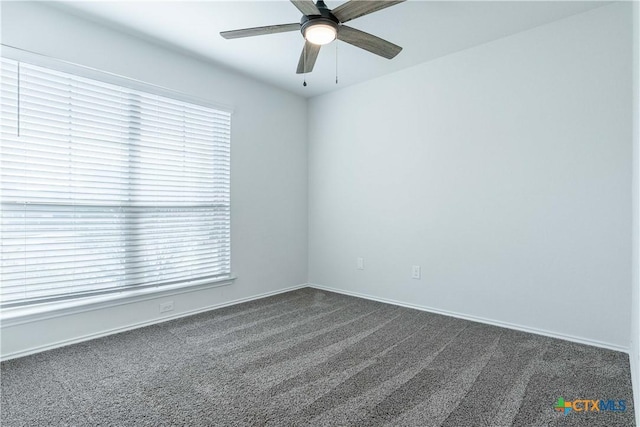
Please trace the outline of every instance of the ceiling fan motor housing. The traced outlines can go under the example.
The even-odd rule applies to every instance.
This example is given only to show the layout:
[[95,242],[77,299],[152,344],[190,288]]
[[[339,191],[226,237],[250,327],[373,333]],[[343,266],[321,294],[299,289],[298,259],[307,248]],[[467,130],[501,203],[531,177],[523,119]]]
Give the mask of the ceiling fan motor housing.
[[316,5],[321,15],[303,15],[300,23],[301,25],[301,32],[304,36],[307,28],[311,26],[319,24],[323,24],[328,25],[334,28],[337,32],[340,21],[334,16],[323,1],[319,0]]

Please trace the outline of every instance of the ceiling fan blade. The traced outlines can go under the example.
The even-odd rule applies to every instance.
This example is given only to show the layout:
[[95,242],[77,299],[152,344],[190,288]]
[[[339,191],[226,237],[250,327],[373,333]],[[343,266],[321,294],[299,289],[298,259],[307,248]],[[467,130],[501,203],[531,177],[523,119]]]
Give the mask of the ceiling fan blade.
[[220,34],[223,38],[227,39],[231,39],[255,36],[263,35],[300,30],[300,23],[292,23],[290,24],[284,24],[250,28],[235,30],[221,32]]
[[402,47],[370,34],[347,26],[341,25],[339,29],[337,36],[338,39],[388,59],[394,58],[402,49]]
[[339,19],[341,23],[347,22],[354,19],[383,9],[405,1],[405,0],[351,0],[334,9],[331,11],[335,17]]
[[290,0],[298,10],[302,13],[307,16],[312,15],[321,15],[321,14],[314,2],[311,0]]
[[308,73],[312,71],[314,67],[316,60],[320,50],[321,46],[313,44],[307,41],[305,41],[304,47],[300,57],[297,69],[297,74]]

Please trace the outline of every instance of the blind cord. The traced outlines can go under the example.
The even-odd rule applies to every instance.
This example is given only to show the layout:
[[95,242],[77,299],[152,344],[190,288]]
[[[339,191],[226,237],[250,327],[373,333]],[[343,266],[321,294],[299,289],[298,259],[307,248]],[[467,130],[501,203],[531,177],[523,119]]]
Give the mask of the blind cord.
[[21,63],[17,61],[17,136],[20,137],[21,126],[20,113],[20,109],[21,105],[20,101],[21,95],[20,97],[21,81]]

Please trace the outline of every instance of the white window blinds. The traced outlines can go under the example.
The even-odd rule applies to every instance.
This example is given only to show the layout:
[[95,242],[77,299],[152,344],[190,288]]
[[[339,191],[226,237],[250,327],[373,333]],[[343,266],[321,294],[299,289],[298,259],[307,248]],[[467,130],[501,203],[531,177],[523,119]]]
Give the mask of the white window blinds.
[[230,276],[230,113],[3,58],[1,75],[2,105],[2,140],[0,156],[1,242],[1,298],[4,305],[14,305],[143,287],[205,281]]

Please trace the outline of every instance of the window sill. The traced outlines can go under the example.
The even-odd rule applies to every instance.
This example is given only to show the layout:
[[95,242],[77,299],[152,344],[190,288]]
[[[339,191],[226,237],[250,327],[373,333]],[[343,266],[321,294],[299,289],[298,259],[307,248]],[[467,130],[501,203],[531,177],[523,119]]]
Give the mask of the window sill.
[[180,294],[229,285],[235,281],[236,275],[231,277],[212,280],[203,283],[193,284],[181,284],[161,287],[137,289],[115,293],[64,301],[59,301],[32,305],[27,307],[4,308],[0,314],[0,326],[6,327],[78,313],[139,302],[154,299]]

